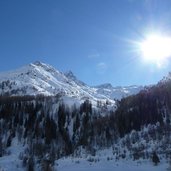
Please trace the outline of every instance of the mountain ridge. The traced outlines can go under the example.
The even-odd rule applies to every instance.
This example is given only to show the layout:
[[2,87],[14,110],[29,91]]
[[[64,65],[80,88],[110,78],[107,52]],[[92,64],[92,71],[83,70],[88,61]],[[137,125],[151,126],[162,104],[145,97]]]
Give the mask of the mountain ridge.
[[71,97],[78,98],[79,100],[87,98],[94,101],[101,100],[109,100],[114,102],[113,99],[120,99],[126,96],[138,93],[143,87],[139,87],[131,88],[131,86],[127,87],[114,87],[109,83],[96,86],[90,86],[85,83],[81,81],[74,75],[72,71],[64,73],[61,72],[50,65],[39,61],[31,63],[15,70],[6,72],[0,73],[0,85],[1,83],[0,92],[1,95],[7,93],[10,95],[34,95],[41,94],[51,96],[61,93],[64,95]]

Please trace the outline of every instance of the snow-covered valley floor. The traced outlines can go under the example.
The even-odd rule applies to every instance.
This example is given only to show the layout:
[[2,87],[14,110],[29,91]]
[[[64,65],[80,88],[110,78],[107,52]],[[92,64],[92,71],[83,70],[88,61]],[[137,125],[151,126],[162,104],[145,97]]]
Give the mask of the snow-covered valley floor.
[[[155,166],[150,162],[143,162],[125,161],[113,162],[115,161],[100,161],[95,163],[91,163],[87,161],[84,159],[71,159],[67,158],[69,159],[62,159],[56,162],[58,164],[55,164],[55,171],[168,171],[168,163],[163,162],[158,165],[159,166]],[[10,158],[6,159],[5,158],[1,160],[0,161],[0,171],[24,171],[25,169],[24,167],[23,169],[17,160],[18,159],[15,159],[11,160]]]
[[[164,161],[161,162],[158,166],[154,166],[152,162],[148,161],[138,161],[124,160],[118,161],[103,159],[99,159],[99,161],[93,162],[91,162],[84,158],[64,158],[55,162],[55,164],[54,171],[168,171],[169,164]],[[0,158],[0,171],[24,171],[25,169],[24,167],[23,169],[21,162],[18,158],[18,156],[13,155],[9,155],[11,156],[8,156]],[[38,171],[37,169],[34,170]]]
[[[55,161],[54,170],[55,171],[169,171],[169,163],[165,160],[161,160],[161,161],[156,167],[149,158],[149,160],[139,160],[133,161],[130,159],[122,159],[115,161],[115,157],[112,153],[111,148],[100,151],[99,150],[95,156],[87,155],[86,153],[82,153],[81,157],[71,157],[73,156],[65,157]],[[8,148],[9,154],[2,157],[0,157],[0,171],[23,171],[27,168],[23,168],[22,161],[19,157],[24,148],[21,144],[18,143],[16,139],[12,142],[12,146]],[[38,165],[35,166],[35,171],[42,171]]]
[[161,162],[158,166],[154,166],[152,162],[148,161],[124,161],[126,160],[118,161],[116,162],[112,160],[108,161],[107,159],[105,160],[101,160],[95,163],[96,162],[89,162],[84,159],[73,159],[70,158],[66,159],[62,159],[58,161],[57,160],[58,165],[55,170],[60,171],[167,171],[168,169],[169,164],[165,162]]

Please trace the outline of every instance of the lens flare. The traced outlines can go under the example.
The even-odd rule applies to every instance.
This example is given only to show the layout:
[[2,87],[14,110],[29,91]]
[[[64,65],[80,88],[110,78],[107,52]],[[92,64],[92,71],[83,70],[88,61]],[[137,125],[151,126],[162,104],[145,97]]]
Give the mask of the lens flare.
[[140,49],[143,59],[148,62],[152,62],[154,63],[161,64],[165,61],[170,57],[171,57],[171,38],[169,37],[159,35],[155,34],[150,34],[152,35],[148,35],[144,40],[140,42]]

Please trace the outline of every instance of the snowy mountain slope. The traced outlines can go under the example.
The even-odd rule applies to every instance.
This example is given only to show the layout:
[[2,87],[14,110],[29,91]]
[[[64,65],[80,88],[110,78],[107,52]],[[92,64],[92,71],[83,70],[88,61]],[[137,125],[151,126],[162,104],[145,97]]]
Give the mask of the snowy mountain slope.
[[36,95],[41,94],[49,96],[60,94],[63,96],[70,97],[74,98],[78,100],[82,100],[89,99],[93,101],[101,100],[103,101],[108,100],[114,103],[114,99],[120,99],[125,96],[137,93],[144,87],[129,86],[131,87],[117,87],[115,88],[111,86],[100,85],[102,86],[91,87],[87,85],[81,81],[77,79],[71,71],[66,73],[65,74],[55,69],[51,66],[47,64],[37,61],[13,71],[2,73],[0,73],[0,94],[19,95]]

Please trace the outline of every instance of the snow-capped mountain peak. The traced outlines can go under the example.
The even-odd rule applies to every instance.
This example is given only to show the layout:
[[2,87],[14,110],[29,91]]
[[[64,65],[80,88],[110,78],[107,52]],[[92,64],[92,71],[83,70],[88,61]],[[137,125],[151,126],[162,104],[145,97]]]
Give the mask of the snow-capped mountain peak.
[[138,93],[143,87],[139,87],[130,91],[129,90],[131,89],[122,87],[118,88],[112,87],[112,85],[108,83],[100,86],[92,87],[89,86],[77,79],[75,75],[70,71],[65,74],[57,70],[51,66],[47,64],[38,61],[30,64],[22,67],[13,71],[6,72],[4,73],[0,73],[0,95],[6,94],[11,95],[36,95],[41,94],[45,95],[52,96],[59,94],[63,96],[76,99],[79,101],[89,99],[94,102],[99,101],[103,101],[110,100],[113,104],[115,99],[119,99],[125,96]]
[[38,68],[48,72],[52,74],[62,74],[60,72],[50,65],[48,64],[43,63],[39,61],[35,61],[35,62],[30,64],[31,67],[34,67],[38,69]]

